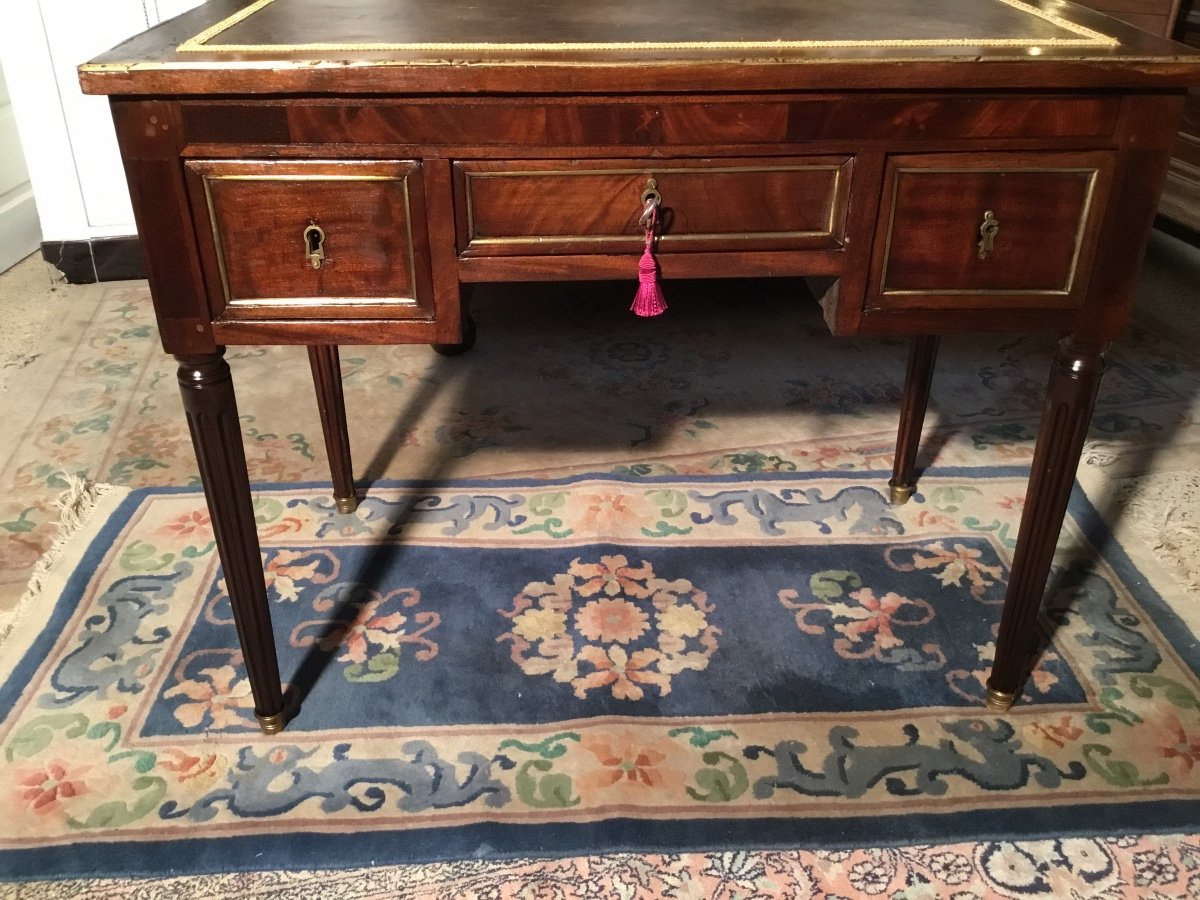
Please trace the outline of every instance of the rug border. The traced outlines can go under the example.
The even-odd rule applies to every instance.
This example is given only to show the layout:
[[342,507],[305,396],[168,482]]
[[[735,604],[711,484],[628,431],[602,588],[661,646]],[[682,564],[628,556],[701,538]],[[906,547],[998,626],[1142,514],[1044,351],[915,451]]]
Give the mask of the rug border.
[[[289,871],[357,869],[376,865],[404,865],[469,859],[497,861],[527,858],[558,859],[593,854],[723,852],[733,844],[745,850],[833,850],[952,843],[992,843],[1074,837],[1103,837],[1129,834],[1128,804],[1073,804],[1070,808],[1087,824],[1063,828],[1054,807],[1011,810],[1004,815],[1014,819],[1008,830],[1021,833],[997,838],[995,811],[839,819],[766,817],[753,819],[664,821],[615,818],[596,822],[525,825],[491,823],[443,828],[338,833],[297,831],[286,834],[128,842],[79,843],[24,850],[0,851],[0,882],[67,880],[77,878],[161,878],[235,871]],[[1194,801],[1157,802],[1135,830],[1137,834],[1195,833],[1197,825]],[[178,854],[183,846],[189,854],[187,867],[152,870],[141,865],[143,860]],[[878,834],[880,823],[903,820],[908,830],[904,835]],[[620,837],[598,851],[594,832],[600,829],[615,831]]]

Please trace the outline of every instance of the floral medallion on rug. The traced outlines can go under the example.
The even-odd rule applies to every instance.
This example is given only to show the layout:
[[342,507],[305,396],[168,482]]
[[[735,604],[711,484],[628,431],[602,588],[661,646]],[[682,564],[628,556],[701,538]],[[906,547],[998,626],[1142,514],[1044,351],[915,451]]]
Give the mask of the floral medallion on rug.
[[203,498],[196,490],[133,490],[81,544],[58,600],[27,614],[0,693],[0,764],[4,769],[0,870],[11,878],[333,867],[472,857],[793,847],[828,850],[872,845],[1193,830],[1200,825],[1200,652],[1158,593],[1170,589],[1129,558],[1077,491],[1047,598],[1044,645],[1020,703],[1006,716],[987,713],[982,700],[1026,480],[1021,470],[982,467],[927,472],[913,503],[889,507],[878,474],[823,471],[693,477],[608,473],[556,479],[483,479],[374,486],[355,515],[340,515],[321,486],[261,488],[255,502],[282,676],[300,708],[282,735],[259,734]]

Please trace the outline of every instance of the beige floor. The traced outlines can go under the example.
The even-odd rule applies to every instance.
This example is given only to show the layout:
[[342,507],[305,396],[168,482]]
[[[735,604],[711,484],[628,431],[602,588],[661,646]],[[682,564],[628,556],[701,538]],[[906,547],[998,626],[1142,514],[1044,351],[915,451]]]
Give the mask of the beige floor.
[[96,303],[104,288],[100,285],[68,286],[55,268],[42,260],[39,254],[34,254],[0,275],[0,397],[8,391],[10,385],[23,369],[36,360],[44,350],[49,334],[62,319],[70,305]]

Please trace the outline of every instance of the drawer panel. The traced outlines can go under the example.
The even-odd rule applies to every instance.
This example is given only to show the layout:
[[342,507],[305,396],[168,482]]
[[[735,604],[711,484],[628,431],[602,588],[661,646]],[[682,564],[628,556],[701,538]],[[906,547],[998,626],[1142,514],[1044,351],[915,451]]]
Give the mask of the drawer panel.
[[636,252],[644,243],[638,221],[643,210],[640,198],[652,178],[662,198],[658,250],[665,254],[694,251],[836,248],[842,244],[852,162],[847,156],[800,158],[646,161],[584,160],[574,164],[536,161],[460,161],[455,166],[459,251],[465,255],[527,255]]
[[[888,162],[872,269],[872,292],[868,304],[879,308],[898,307],[1015,307],[1072,308],[1082,303],[1084,274],[1089,270],[1114,159],[1107,153],[1013,154],[898,156]],[[993,232],[989,249],[983,232]]]
[[[433,316],[420,162],[414,161],[329,162],[307,161],[201,161],[187,162],[199,233],[212,235],[205,257],[214,317],[225,320],[254,320],[284,318],[360,318],[421,319]],[[320,237],[320,257],[314,266],[313,252]],[[305,234],[314,225],[320,232]]]

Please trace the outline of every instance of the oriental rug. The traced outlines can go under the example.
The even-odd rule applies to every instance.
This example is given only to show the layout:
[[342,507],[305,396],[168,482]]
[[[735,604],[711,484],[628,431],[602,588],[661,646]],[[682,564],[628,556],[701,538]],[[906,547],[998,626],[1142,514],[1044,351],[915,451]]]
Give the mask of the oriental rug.
[[1047,598],[1044,645],[1020,703],[1004,717],[986,713],[981,700],[1025,486],[1024,468],[945,468],[926,471],[913,503],[889,507],[880,473],[839,471],[656,475],[620,466],[608,472],[560,477],[375,484],[354,516],[339,515],[322,485],[260,488],[255,503],[283,677],[300,710],[282,735],[258,734],[203,497],[194,489],[141,489],[110,498],[91,530],[78,534],[6,645],[0,701],[0,767],[4,767],[0,872],[12,879],[362,866],[438,859],[795,847],[830,853],[870,845],[1046,839],[1082,873],[1092,864],[1066,837],[1195,830],[1200,823],[1200,652],[1170,607],[1185,608],[1179,590],[1147,554],[1131,558],[1077,490]]

